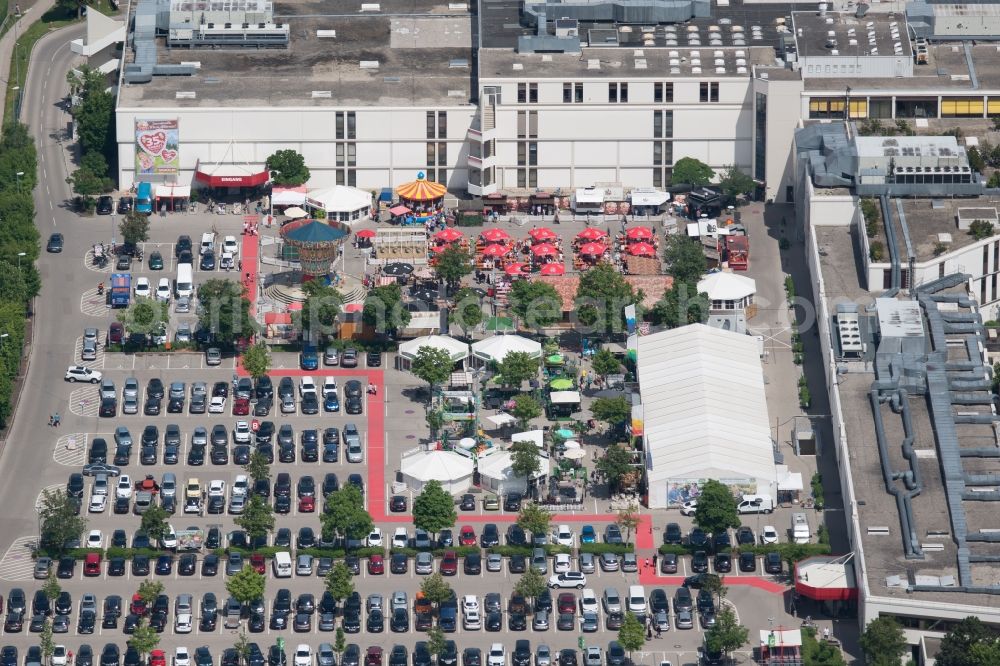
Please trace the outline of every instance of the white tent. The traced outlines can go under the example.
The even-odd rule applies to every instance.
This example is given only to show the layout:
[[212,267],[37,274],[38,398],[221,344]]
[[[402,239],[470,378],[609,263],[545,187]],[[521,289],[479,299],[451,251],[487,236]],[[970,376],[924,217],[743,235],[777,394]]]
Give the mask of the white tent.
[[648,458],[646,467],[650,507],[661,508],[685,501],[696,486],[706,479],[720,480],[737,492],[775,496],[776,473],[758,342],[752,337],[695,324],[638,338],[637,372],[643,407],[643,437]]
[[412,361],[417,355],[420,348],[426,346],[446,351],[450,356],[453,362],[457,362],[463,360],[469,356],[469,345],[448,336],[434,335],[420,337],[403,343],[399,347],[399,354],[402,358]]
[[542,351],[542,347],[540,343],[518,335],[497,335],[472,344],[472,353],[474,358],[484,361],[502,362],[507,355],[512,352],[521,352],[528,353],[533,358],[540,358]]
[[544,447],[544,430],[532,430],[519,433],[515,433],[511,437],[512,444],[523,441],[533,442],[537,447],[542,448]]
[[292,189],[275,189],[272,194],[271,202],[272,206],[303,206],[305,203],[306,194]]
[[630,194],[630,198],[632,206],[642,206],[658,208],[668,201],[669,197],[668,193],[660,190],[644,188],[638,188],[632,190]]
[[[500,494],[512,492],[524,492],[527,487],[526,478],[514,476],[511,468],[512,462],[511,454],[505,450],[479,458],[477,466],[481,479],[481,485]],[[549,458],[543,455],[539,457],[540,469],[535,478],[549,476]]]
[[439,481],[445,490],[454,495],[465,492],[471,486],[474,466],[471,458],[449,451],[422,452],[403,458],[401,468],[404,481],[414,492],[420,492],[425,484],[433,479]]
[[313,209],[321,209],[325,211],[328,219],[348,223],[369,218],[372,204],[372,197],[370,192],[349,186],[338,185],[330,188],[311,191],[306,197],[305,202],[306,206]]
[[699,281],[697,287],[698,293],[707,293],[709,300],[716,302],[729,302],[736,305],[725,309],[736,309],[742,307],[738,304],[744,302],[756,293],[756,285],[755,280],[749,277],[730,272],[719,271],[709,274]]

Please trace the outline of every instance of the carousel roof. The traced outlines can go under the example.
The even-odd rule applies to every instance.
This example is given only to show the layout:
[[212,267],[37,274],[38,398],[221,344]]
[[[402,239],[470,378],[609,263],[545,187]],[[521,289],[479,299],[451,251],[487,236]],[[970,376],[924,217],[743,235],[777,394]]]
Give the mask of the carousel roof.
[[289,223],[282,228],[281,235],[286,241],[303,244],[336,242],[342,240],[348,235],[347,231],[316,220],[308,219],[303,221]]
[[446,193],[447,189],[445,185],[427,180],[423,172],[419,172],[416,180],[397,187],[396,191],[400,198],[413,201],[429,201],[443,197]]

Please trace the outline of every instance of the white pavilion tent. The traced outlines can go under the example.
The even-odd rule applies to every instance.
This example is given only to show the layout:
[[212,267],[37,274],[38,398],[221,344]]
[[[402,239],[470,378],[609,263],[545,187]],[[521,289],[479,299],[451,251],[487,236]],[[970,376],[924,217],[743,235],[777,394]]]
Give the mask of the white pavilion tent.
[[402,459],[401,470],[403,479],[407,486],[415,492],[420,492],[426,483],[433,480],[439,481],[444,489],[454,495],[463,493],[471,486],[474,467],[472,459],[452,451],[430,451],[417,453]]
[[749,277],[731,272],[719,271],[707,275],[698,282],[697,289],[698,293],[707,293],[712,310],[746,310],[753,302],[753,298],[756,292],[756,281]]
[[452,361],[456,363],[469,357],[469,345],[448,336],[430,335],[407,341],[399,345],[399,357],[408,363],[415,359],[420,349],[425,346],[446,351],[449,355]]
[[[512,471],[512,458],[509,451],[498,451],[491,454],[480,457],[476,463],[481,480],[481,485],[501,495],[510,492],[524,492],[527,488],[527,480],[523,477],[515,476]],[[535,478],[548,477],[550,466],[550,460],[545,454],[539,457],[540,468]]]
[[514,352],[522,352],[527,353],[533,358],[540,358],[542,351],[541,343],[521,336],[513,335],[497,335],[471,344],[473,359],[484,362],[494,361],[498,363],[503,361],[507,354]]
[[320,209],[326,212],[327,219],[349,224],[370,218],[372,202],[372,196],[370,192],[349,186],[338,185],[334,187],[311,191],[305,198],[305,205],[307,209],[313,210]]

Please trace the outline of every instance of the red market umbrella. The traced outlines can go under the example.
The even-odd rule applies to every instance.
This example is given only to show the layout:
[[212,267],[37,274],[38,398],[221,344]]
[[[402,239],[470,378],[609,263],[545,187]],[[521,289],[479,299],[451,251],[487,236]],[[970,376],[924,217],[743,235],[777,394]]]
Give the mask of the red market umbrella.
[[558,238],[558,235],[550,229],[545,227],[540,228],[535,228],[529,231],[529,235],[535,242],[541,242],[553,240]]
[[591,242],[583,245],[579,248],[580,254],[591,256],[601,256],[609,249],[603,244]]
[[523,273],[525,268],[525,264],[521,263],[515,263],[507,266],[504,269],[507,274],[512,276],[519,275]]
[[482,252],[483,256],[494,257],[498,257],[503,256],[509,253],[509,249],[503,245],[493,244],[486,247]]
[[359,238],[374,238],[376,235],[376,231],[371,229],[364,229],[359,231],[355,235]]
[[440,253],[448,250],[451,246],[447,244],[443,244],[435,246],[430,246],[429,251],[433,253]]
[[608,234],[601,229],[594,227],[588,227],[577,235],[577,238],[588,241],[595,241],[603,238]]
[[508,233],[501,229],[493,228],[482,232],[481,237],[488,242],[493,243],[511,240],[511,238]]
[[653,238],[653,231],[647,227],[640,226],[638,227],[629,228],[626,232],[626,238],[630,240],[644,240]]
[[553,256],[558,254],[558,248],[549,243],[541,243],[532,247],[532,253],[538,256]]
[[463,234],[458,230],[451,228],[447,228],[434,234],[433,239],[447,243],[451,243],[459,240],[463,238]]
[[550,263],[542,266],[539,273],[544,276],[560,276],[565,274],[565,267],[563,264],[555,263]]
[[655,256],[656,250],[654,246],[648,243],[642,242],[638,242],[630,245],[628,249],[630,254],[637,256]]

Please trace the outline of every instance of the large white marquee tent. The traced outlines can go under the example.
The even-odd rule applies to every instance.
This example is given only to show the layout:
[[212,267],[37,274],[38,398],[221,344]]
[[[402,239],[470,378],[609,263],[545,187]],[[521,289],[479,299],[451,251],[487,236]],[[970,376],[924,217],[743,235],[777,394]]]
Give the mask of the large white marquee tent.
[[454,495],[465,492],[471,486],[474,468],[472,458],[450,451],[430,451],[417,453],[403,458],[401,465],[402,476],[407,486],[415,492],[420,492],[426,483],[433,480],[439,481],[445,490]]
[[516,352],[528,353],[533,358],[540,358],[542,351],[542,344],[519,335],[511,335],[498,335],[476,342],[472,344],[472,353],[474,358],[485,362],[494,361],[498,363],[503,361],[509,353]]

